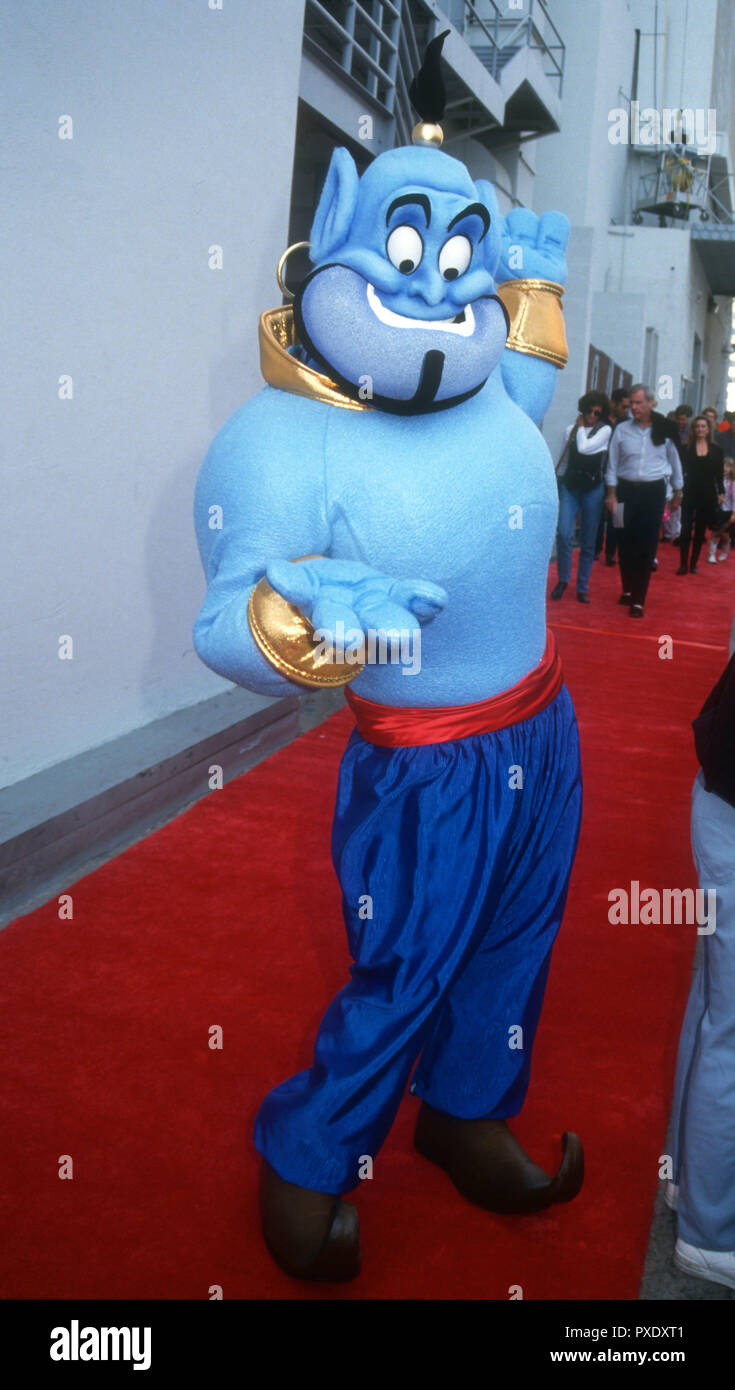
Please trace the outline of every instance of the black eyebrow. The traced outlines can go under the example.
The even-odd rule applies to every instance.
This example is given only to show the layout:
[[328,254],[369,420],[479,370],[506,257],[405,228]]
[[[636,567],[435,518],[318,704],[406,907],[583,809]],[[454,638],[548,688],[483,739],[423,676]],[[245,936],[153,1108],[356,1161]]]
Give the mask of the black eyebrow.
[[478,216],[482,219],[484,229],[480,239],[481,241],[489,229],[490,225],[490,216],[486,207],[479,202],[475,202],[467,207],[456,215],[448,225],[449,232],[459,222],[468,216],[473,214]]
[[387,224],[393,212],[400,207],[409,204],[418,204],[423,210],[425,215],[427,228],[430,224],[431,208],[429,200],[426,195],[419,193],[409,193],[398,197],[391,203],[386,214],[386,224]]

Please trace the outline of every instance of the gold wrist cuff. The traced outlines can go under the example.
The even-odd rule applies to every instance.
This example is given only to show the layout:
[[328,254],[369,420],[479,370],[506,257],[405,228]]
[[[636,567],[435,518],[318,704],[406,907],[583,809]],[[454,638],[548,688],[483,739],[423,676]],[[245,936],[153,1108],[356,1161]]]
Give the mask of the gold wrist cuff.
[[[315,642],[313,626],[297,607],[278,594],[264,577],[253,587],[248,604],[248,622],[254,641],[264,657],[278,672],[294,683],[310,688],[321,688],[345,685],[356,677],[364,668],[364,662],[337,661],[336,654],[323,650],[324,644]],[[301,557],[294,563],[323,557],[310,555]]]
[[508,281],[499,286],[497,292],[508,312],[510,319],[510,329],[506,343],[507,347],[519,352],[539,357],[563,369],[568,359],[568,349],[561,302],[564,288],[557,283],[539,279],[528,278]]

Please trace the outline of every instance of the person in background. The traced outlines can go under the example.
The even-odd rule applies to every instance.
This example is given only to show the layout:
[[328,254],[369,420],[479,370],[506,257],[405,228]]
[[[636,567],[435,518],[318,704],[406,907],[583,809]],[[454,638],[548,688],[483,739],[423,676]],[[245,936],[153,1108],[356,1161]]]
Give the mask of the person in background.
[[[719,513],[716,530],[710,539],[708,562],[713,563],[727,559],[735,532],[735,459],[725,458],[723,467],[724,479],[724,503]],[[720,553],[716,554],[719,545],[721,546]]]
[[[607,567],[614,567],[616,563],[617,542],[618,538],[616,529],[613,524],[613,518],[603,505],[595,546],[595,560],[600,556],[604,542],[605,554],[605,563]],[[612,393],[610,399],[610,408],[608,419],[613,431],[622,420],[629,418],[630,401],[628,388],[618,387]]]
[[673,413],[675,424],[679,434],[680,456],[681,458],[681,448],[685,449],[688,443],[688,431],[693,411],[691,406],[682,403],[678,405]]
[[702,414],[707,418],[711,428],[712,436],[715,437],[717,430],[717,410],[713,407],[707,407],[702,410]]
[[564,447],[557,466],[557,475],[560,479],[557,548],[558,581],[551,594],[553,600],[561,598],[571,578],[573,533],[577,514],[581,515],[580,532],[580,550],[577,578],[577,597],[580,602],[589,603],[589,579],[594,560],[594,549],[604,494],[603,471],[612,430],[608,420],[610,404],[607,397],[599,391],[590,391],[580,398],[578,405],[580,415],[574,425],[567,428]]
[[669,504],[673,501],[674,489],[671,482],[667,480],[666,503],[663,519],[661,540],[667,543],[678,543],[681,530],[681,508],[671,509]]
[[[674,490],[670,476],[667,480],[666,501],[662,525],[662,532],[660,540],[666,543],[673,543],[678,542],[681,529],[681,507],[671,508],[670,504],[674,496]],[[687,445],[689,423],[692,413],[692,407],[682,404],[666,417],[673,422],[676,430],[677,439],[675,439],[683,469]]]
[[726,412],[724,419],[718,427],[716,438],[717,444],[722,448],[725,459],[735,459],[735,413],[731,412]]
[[680,565],[677,575],[698,574],[697,563],[708,527],[716,528],[719,511],[725,503],[722,450],[712,441],[712,432],[709,419],[703,414],[696,417],[692,423],[686,458],[680,543]]
[[683,488],[683,477],[673,423],[653,409],[655,395],[643,383],[631,387],[630,398],[632,419],[618,424],[611,439],[605,476],[607,487],[606,506],[614,517],[621,502],[623,513],[619,541],[619,558],[623,591],[618,602],[630,607],[630,617],[642,618],[666,500],[666,480],[670,471],[675,492],[670,506],[675,509],[679,506]]
[[630,394],[627,388],[621,387],[615,389],[612,393],[610,399],[610,408],[608,418],[613,430],[618,423],[629,418],[630,410]]
[[692,850],[707,912],[702,958],[690,992],[680,1040],[675,1083],[673,1125],[673,1179],[666,1184],[665,1201],[677,1213],[676,1266],[690,1275],[735,1289],[735,1109],[732,1104],[735,1081],[735,813],[735,622],[730,639],[730,661],[693,724],[697,757],[700,765],[692,793],[691,830]]

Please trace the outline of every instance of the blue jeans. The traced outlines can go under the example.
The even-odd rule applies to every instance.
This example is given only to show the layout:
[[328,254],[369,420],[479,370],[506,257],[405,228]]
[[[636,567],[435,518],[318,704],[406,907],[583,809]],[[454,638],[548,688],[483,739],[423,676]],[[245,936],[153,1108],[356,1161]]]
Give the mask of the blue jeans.
[[701,770],[695,780],[692,799],[692,848],[701,888],[716,892],[715,932],[704,935],[703,957],[692,986],[680,1040],[673,1111],[674,1179],[679,1185],[678,1236],[689,1244],[708,1250],[729,1251],[735,1250],[735,859],[735,808],[712,792],[706,792]]
[[560,487],[557,551],[558,578],[560,582],[569,583],[571,576],[573,532],[577,513],[581,512],[580,551],[577,580],[577,592],[587,594],[590,574],[593,566],[596,537],[603,505],[604,483],[586,492],[567,488],[562,480]]

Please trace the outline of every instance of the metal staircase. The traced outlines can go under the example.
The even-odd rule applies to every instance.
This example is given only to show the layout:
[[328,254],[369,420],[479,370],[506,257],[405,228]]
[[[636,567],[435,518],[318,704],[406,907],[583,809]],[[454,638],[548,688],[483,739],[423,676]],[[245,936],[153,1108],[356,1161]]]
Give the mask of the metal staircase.
[[[305,0],[304,47],[357,91],[362,91],[394,120],[394,142],[398,145],[408,144],[416,118],[407,92],[427,45],[451,20],[472,53],[497,83],[513,57],[525,50],[539,53],[543,72],[558,98],[562,92],[565,46],[549,15],[547,0],[523,0],[524,15],[501,9],[496,0],[446,0],[443,7],[432,0]],[[448,120],[457,135],[480,133],[489,141],[501,126],[498,115],[492,117],[466,77],[462,82],[447,63]],[[557,127],[545,114],[544,98],[529,89],[510,125],[542,134]]]

